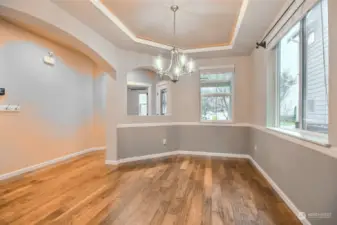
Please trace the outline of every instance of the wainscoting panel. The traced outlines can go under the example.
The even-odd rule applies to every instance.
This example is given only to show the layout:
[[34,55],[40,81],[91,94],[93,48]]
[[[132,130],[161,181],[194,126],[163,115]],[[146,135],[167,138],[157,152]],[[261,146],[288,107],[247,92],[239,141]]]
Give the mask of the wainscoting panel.
[[242,126],[179,126],[180,133],[179,148],[185,150],[190,151],[213,152],[221,153],[242,154],[248,154],[249,144],[249,128]]
[[[179,128],[176,126],[169,126],[136,127],[120,128],[117,129],[118,145],[118,151],[117,158],[120,159],[141,156],[147,155],[158,154],[172,151],[177,150],[179,146]],[[166,145],[163,144],[163,139],[166,139]]]

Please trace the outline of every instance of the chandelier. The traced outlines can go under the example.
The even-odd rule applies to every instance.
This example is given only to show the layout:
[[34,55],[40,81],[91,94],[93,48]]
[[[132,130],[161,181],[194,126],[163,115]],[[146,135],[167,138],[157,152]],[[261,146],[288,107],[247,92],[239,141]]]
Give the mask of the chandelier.
[[[174,43],[172,50],[170,51],[171,53],[171,57],[169,65],[166,69],[162,68],[164,67],[164,61],[162,57],[160,56],[156,57],[154,61],[154,68],[155,68],[158,75],[162,78],[167,75],[173,83],[178,81],[180,76],[187,75],[191,75],[195,70],[195,64],[193,60],[188,58],[188,57],[177,48],[175,44]],[[173,20],[173,30],[174,38],[175,40],[176,32],[176,12],[178,11],[179,7],[176,5],[172,5],[171,8],[170,8],[174,15]]]

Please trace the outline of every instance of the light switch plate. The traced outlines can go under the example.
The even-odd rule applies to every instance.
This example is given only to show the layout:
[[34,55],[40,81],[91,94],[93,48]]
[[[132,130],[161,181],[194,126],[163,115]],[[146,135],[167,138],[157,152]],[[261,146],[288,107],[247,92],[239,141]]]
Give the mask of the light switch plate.
[[21,109],[20,105],[0,105],[0,112],[20,112],[21,110]]

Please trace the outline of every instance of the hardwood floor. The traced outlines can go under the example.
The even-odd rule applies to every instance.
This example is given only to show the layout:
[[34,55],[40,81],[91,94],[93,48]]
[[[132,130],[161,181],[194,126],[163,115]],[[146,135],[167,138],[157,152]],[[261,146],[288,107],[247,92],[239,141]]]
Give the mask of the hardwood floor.
[[127,165],[115,170],[104,165],[104,153],[97,151],[71,161],[31,173],[17,179],[0,183],[0,224],[59,224],[146,225],[212,225],[297,225],[301,224],[258,172],[246,160],[223,160],[189,157],[178,157],[141,165]]

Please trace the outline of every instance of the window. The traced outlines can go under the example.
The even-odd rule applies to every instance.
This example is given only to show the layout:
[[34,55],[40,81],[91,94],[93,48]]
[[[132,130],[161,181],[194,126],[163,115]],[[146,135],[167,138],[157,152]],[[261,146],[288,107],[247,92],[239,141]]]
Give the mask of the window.
[[281,40],[278,44],[276,49],[277,55],[277,105],[276,126],[286,129],[301,129],[315,132],[324,133],[328,133],[328,22],[327,0],[323,0],[308,12],[306,16],[291,29]]
[[279,109],[278,107],[279,118],[278,125],[283,128],[298,128],[299,123],[299,95],[300,83],[299,79],[300,75],[300,37],[299,39],[300,31],[300,23],[298,23],[287,33],[280,42],[278,46],[278,91]]
[[148,115],[148,94],[146,93],[140,93],[139,96],[139,114],[140,116],[144,116]]
[[206,121],[232,121],[232,85],[233,81],[234,67],[229,67],[231,68],[201,70],[200,79],[201,108],[201,120]]
[[162,89],[160,93],[161,103],[161,115],[166,115],[167,113],[167,89]]

